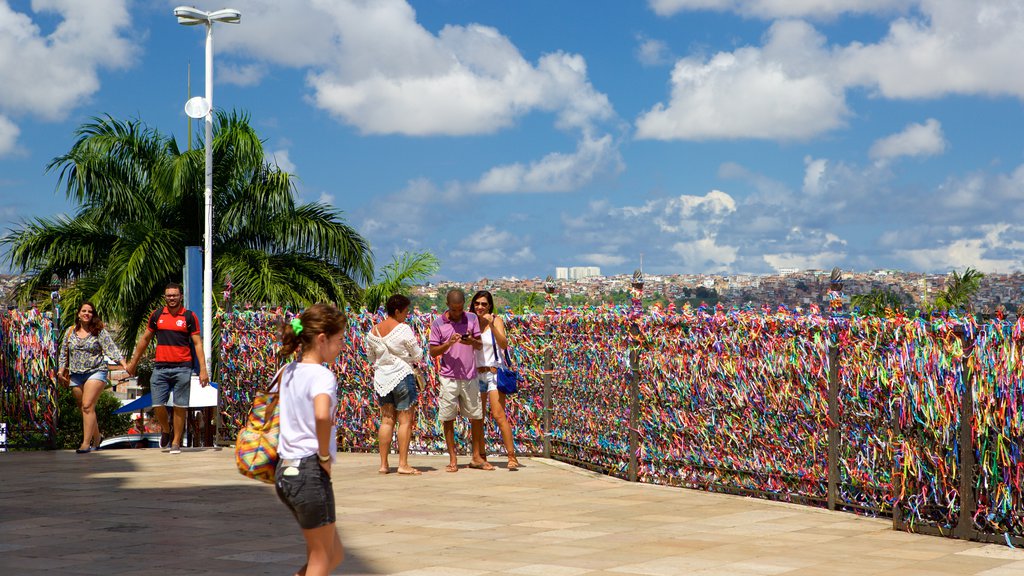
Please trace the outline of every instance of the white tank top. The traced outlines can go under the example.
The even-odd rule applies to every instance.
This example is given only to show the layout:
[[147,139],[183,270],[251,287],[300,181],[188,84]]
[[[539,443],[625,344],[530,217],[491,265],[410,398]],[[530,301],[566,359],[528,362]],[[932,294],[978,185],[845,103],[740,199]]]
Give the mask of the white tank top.
[[476,367],[493,367],[499,365],[495,353],[495,347],[496,343],[492,336],[491,328],[489,325],[481,334],[482,348],[475,351],[476,363]]

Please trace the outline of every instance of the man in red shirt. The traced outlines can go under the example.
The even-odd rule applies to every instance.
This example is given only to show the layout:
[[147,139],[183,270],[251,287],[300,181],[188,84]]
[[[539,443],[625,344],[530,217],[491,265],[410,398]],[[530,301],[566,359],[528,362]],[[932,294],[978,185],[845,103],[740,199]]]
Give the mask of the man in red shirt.
[[[130,374],[135,375],[138,363],[155,335],[157,341],[153,372],[150,384],[154,410],[161,429],[160,448],[169,448],[172,454],[180,453],[185,420],[185,414],[189,401],[194,349],[195,359],[198,363],[200,384],[205,387],[209,381],[198,320],[194,313],[184,308],[182,302],[182,286],[172,282],[165,288],[164,295],[166,306],[153,312],[146,330],[137,345],[128,368]],[[169,425],[166,405],[172,389],[174,393],[174,418],[173,441],[168,433]]]

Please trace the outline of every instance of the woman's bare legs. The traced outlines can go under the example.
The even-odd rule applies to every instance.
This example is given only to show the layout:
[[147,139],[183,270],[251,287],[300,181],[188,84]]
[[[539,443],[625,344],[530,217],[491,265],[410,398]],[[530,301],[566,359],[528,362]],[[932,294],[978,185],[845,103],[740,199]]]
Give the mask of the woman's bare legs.
[[104,382],[100,380],[87,380],[82,387],[81,404],[80,406],[83,420],[83,441],[80,449],[87,449],[94,444],[98,447],[101,438],[98,426],[95,410],[95,406],[99,396],[105,386]]
[[488,392],[481,392],[480,395],[482,419],[482,424],[484,432],[482,445],[478,448],[480,457],[485,463],[487,460],[486,444],[487,430],[488,406]]
[[416,406],[414,403],[409,409],[398,412],[398,434],[397,432],[399,460],[398,473],[409,475],[419,475],[421,472],[411,467],[408,462],[408,456],[413,426],[414,426]]
[[511,428],[505,413],[506,395],[499,391],[493,390],[488,392],[490,398],[491,415],[499,427],[508,458],[508,469],[513,470],[520,466],[516,457],[514,445],[514,439]]
[[296,572],[296,576],[327,576],[344,559],[344,551],[334,523],[317,528],[301,530],[306,541],[307,553],[307,564]]
[[[379,473],[386,475],[389,471],[388,457],[390,452],[396,419],[395,412],[395,405],[387,403],[381,406],[381,422],[378,434],[378,439],[381,462]],[[408,442],[406,442],[406,448],[408,448]]]

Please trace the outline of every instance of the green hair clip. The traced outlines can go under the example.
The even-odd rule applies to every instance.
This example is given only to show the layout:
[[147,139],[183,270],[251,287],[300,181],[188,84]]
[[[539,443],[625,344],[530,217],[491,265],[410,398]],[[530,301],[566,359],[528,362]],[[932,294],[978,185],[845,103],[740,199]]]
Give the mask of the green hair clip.
[[303,327],[300,318],[293,318],[290,322],[292,328],[294,332],[297,336],[303,331]]

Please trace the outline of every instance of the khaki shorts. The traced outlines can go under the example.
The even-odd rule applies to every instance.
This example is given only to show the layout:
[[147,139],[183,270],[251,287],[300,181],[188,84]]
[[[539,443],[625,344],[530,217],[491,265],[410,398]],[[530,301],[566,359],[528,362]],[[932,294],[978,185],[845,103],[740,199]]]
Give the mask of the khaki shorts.
[[483,419],[482,410],[479,395],[479,391],[476,379],[470,380],[463,380],[451,379],[440,376],[440,388],[438,404],[438,414],[441,421],[453,421],[459,412],[464,416],[472,420]]

